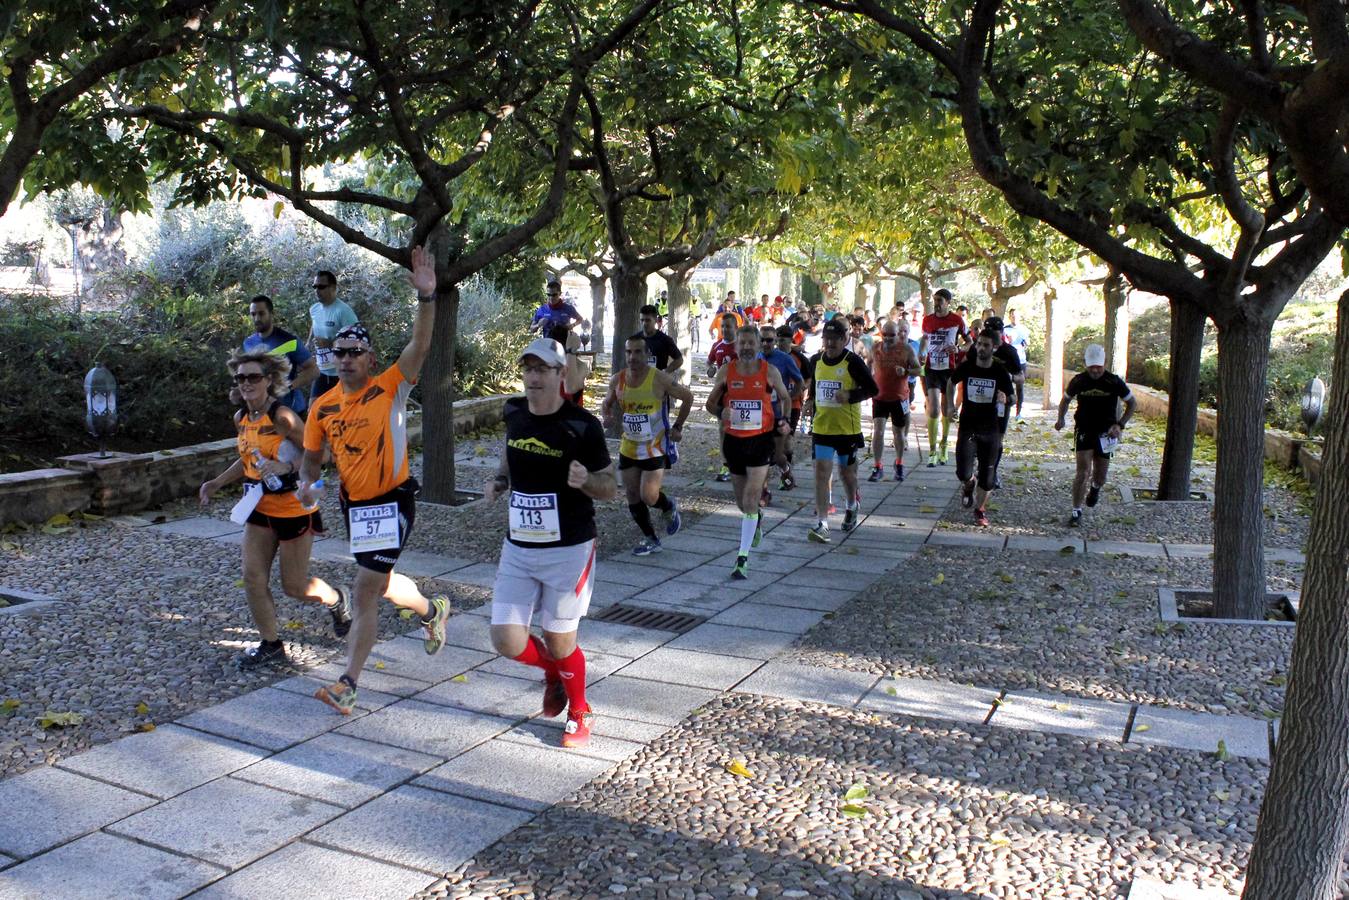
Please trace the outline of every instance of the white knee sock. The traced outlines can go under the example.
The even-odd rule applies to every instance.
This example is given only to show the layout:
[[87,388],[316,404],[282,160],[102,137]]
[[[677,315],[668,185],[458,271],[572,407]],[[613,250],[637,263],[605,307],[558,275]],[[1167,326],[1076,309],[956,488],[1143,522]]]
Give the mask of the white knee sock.
[[759,518],[758,514],[746,515],[742,518],[739,552],[740,555],[748,555],[751,547],[756,530],[758,526]]

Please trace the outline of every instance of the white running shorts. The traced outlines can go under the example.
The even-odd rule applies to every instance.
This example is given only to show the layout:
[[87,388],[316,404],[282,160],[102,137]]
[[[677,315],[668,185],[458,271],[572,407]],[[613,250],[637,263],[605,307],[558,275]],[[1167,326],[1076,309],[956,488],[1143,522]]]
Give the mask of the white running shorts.
[[593,540],[570,546],[538,548],[523,548],[504,539],[493,592],[491,625],[529,625],[536,614],[540,614],[539,624],[546,631],[557,633],[575,632],[588,609],[593,589],[595,560]]

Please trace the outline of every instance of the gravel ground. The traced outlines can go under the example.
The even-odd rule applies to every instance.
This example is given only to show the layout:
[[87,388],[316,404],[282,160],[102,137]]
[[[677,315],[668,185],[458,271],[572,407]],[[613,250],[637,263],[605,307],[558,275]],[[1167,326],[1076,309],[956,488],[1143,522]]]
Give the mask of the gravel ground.
[[[1158,620],[1156,590],[1159,585],[1182,587],[1207,583],[1209,560],[1113,559],[1105,555],[1061,555],[1057,553],[1001,553],[954,547],[925,547],[891,584],[878,583],[806,635],[795,656],[810,664],[1011,689],[1034,689],[1072,695],[1261,717],[1283,709],[1283,680],[1292,646],[1292,630],[1213,625],[1165,625]],[[1301,565],[1270,563],[1270,588],[1288,590],[1301,582]]]
[[[1177,751],[1130,748],[1057,736],[937,723],[735,694],[719,700],[633,758],[485,851],[418,897],[480,898],[506,896],[569,898],[621,895],[640,898],[801,897],[840,898],[1123,898],[1133,876],[1221,885],[1237,878],[1247,856],[1267,768],[1261,763]],[[867,787],[861,818],[843,815],[844,793],[859,782]],[[737,777],[724,769],[731,760],[742,760],[754,777]]]

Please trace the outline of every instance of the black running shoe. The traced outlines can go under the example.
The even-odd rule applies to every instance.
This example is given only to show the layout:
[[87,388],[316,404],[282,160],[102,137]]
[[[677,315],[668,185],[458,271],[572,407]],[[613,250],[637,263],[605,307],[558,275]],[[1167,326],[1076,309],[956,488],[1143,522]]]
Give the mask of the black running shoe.
[[1100,492],[1100,487],[1092,484],[1087,494],[1085,502],[1087,507],[1095,507],[1098,503]]
[[961,502],[963,507],[968,508],[973,507],[973,501],[975,486],[974,482],[972,481],[962,485],[961,490]]
[[328,608],[333,624],[334,635],[339,638],[345,637],[349,632],[352,622],[350,602],[346,592],[340,588],[336,588],[338,595],[338,601]]
[[883,470],[881,466],[873,466],[873,470],[868,478],[868,482],[878,482],[882,480],[883,474]]
[[235,666],[241,670],[249,670],[270,665],[284,665],[289,662],[283,644],[279,642],[272,647],[262,643],[244,650],[235,659]]

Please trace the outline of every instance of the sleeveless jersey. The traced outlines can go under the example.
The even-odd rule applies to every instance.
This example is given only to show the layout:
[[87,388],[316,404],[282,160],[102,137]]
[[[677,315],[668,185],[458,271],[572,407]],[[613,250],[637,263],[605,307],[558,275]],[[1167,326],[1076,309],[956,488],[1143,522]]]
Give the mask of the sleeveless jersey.
[[931,314],[923,318],[922,333],[928,338],[926,365],[933,371],[948,370],[958,364],[959,340],[966,331],[964,320],[956,313],[950,312],[943,316]]
[[873,374],[880,391],[875,399],[886,402],[900,401],[909,399],[909,387],[907,374],[900,374],[898,370],[907,358],[908,344],[898,341],[893,351],[887,351],[883,342],[877,342],[872,349]]
[[730,421],[725,427],[725,434],[733,437],[746,438],[772,432],[774,423],[771,390],[769,385],[768,362],[760,358],[756,372],[747,376],[740,372],[738,363],[729,364],[725,383],[726,389],[722,405],[730,411]]
[[[255,464],[253,449],[258,450],[265,459],[275,460],[283,439],[276,427],[272,416],[279,404],[274,402],[268,410],[255,421],[250,421],[247,412],[242,413],[236,423],[238,452],[244,469],[245,478],[252,482],[261,482],[262,474]],[[266,515],[278,517],[296,517],[308,514],[295,495],[296,482],[295,475],[283,476],[283,483],[289,487],[278,493],[264,493],[255,510]]]
[[849,360],[854,355],[846,351],[835,364],[828,364],[822,355],[816,358],[814,365],[813,382],[815,409],[812,432],[821,435],[852,435],[861,433],[861,406],[858,402],[840,403],[836,397],[838,389],[852,390],[858,386],[850,371]]
[[650,459],[664,456],[665,436],[665,423],[663,413],[663,396],[659,396],[655,389],[656,369],[649,368],[646,376],[639,385],[627,385],[627,368],[619,372],[619,394],[622,417],[622,437],[619,453],[631,459]]

